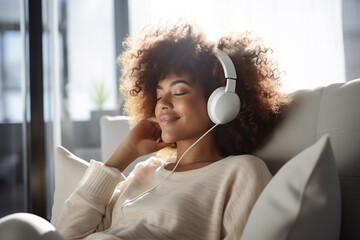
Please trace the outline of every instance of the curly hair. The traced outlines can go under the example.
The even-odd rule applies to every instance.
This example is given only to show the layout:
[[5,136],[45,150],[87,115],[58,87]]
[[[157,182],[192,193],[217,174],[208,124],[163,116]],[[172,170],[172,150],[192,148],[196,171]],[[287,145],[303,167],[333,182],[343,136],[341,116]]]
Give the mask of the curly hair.
[[227,53],[233,62],[237,73],[236,91],[241,100],[241,109],[236,119],[226,124],[220,125],[214,130],[218,146],[224,156],[246,154],[251,153],[261,145],[274,128],[276,124],[281,118],[282,107],[289,103],[289,96],[279,91],[281,85],[280,76],[276,61],[270,59],[268,55],[273,51],[263,46],[260,38],[254,37],[252,33],[233,34],[220,38],[217,43],[207,40],[205,35],[193,25],[184,23],[171,26],[164,26],[156,28],[150,27],[145,28],[137,38],[129,38],[124,41],[125,51],[118,57],[118,61],[122,66],[122,76],[120,80],[120,88],[125,98],[125,112],[132,117],[132,124],[153,116],[156,103],[156,88],[159,81],[169,73],[181,74],[188,73],[193,81],[200,81],[203,87],[205,100],[218,87],[226,84],[222,67],[220,63],[213,53],[215,46]]

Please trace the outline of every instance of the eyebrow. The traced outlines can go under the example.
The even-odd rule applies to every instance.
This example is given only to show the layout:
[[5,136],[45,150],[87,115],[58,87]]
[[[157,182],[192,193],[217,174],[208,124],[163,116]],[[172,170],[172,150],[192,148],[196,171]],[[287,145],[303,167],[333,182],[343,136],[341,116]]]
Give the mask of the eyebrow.
[[[171,87],[177,84],[183,83],[191,87],[193,86],[188,82],[184,80],[177,80],[172,82],[171,82],[169,86],[170,87]],[[161,89],[163,88],[159,85],[158,84],[157,89]]]

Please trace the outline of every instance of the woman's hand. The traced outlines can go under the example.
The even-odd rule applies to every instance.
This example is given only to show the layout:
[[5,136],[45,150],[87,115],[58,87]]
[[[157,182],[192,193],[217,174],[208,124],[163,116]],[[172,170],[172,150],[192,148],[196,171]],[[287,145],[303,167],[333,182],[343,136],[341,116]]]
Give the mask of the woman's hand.
[[107,166],[115,167],[119,169],[120,171],[124,171],[128,165],[129,165],[137,158],[151,153],[172,145],[171,143],[167,143],[159,141],[161,134],[161,130],[155,118],[151,118],[149,119],[140,121],[134,128],[132,128],[129,134],[119,146],[114,153],[106,163]]
[[159,141],[161,136],[161,130],[158,123],[156,121],[154,117],[149,119],[140,121],[131,131],[127,137],[124,141],[132,148],[137,157],[143,156],[154,152],[171,145],[171,144],[166,143]]

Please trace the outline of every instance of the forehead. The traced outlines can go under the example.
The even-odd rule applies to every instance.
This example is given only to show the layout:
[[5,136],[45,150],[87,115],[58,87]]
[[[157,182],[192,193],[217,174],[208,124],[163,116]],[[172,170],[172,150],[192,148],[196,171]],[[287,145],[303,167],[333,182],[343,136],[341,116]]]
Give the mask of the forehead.
[[163,91],[170,90],[175,86],[182,85],[186,85],[191,88],[201,96],[204,97],[204,88],[201,82],[191,77],[191,75],[186,73],[182,74],[177,74],[171,73],[166,75],[163,79],[159,80],[156,90],[157,92],[159,91]]
[[159,80],[157,85],[159,86],[168,85],[174,82],[183,82],[193,86],[194,82],[190,76],[190,75],[186,73],[179,74],[171,73],[170,73],[166,75],[161,79]]

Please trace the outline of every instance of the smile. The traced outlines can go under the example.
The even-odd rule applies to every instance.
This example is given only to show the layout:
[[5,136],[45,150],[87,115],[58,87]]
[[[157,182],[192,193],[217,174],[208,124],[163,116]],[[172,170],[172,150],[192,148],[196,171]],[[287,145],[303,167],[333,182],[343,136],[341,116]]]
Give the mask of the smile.
[[181,118],[177,116],[162,115],[164,116],[160,116],[159,121],[160,126],[165,126],[174,122],[178,120],[179,119]]

